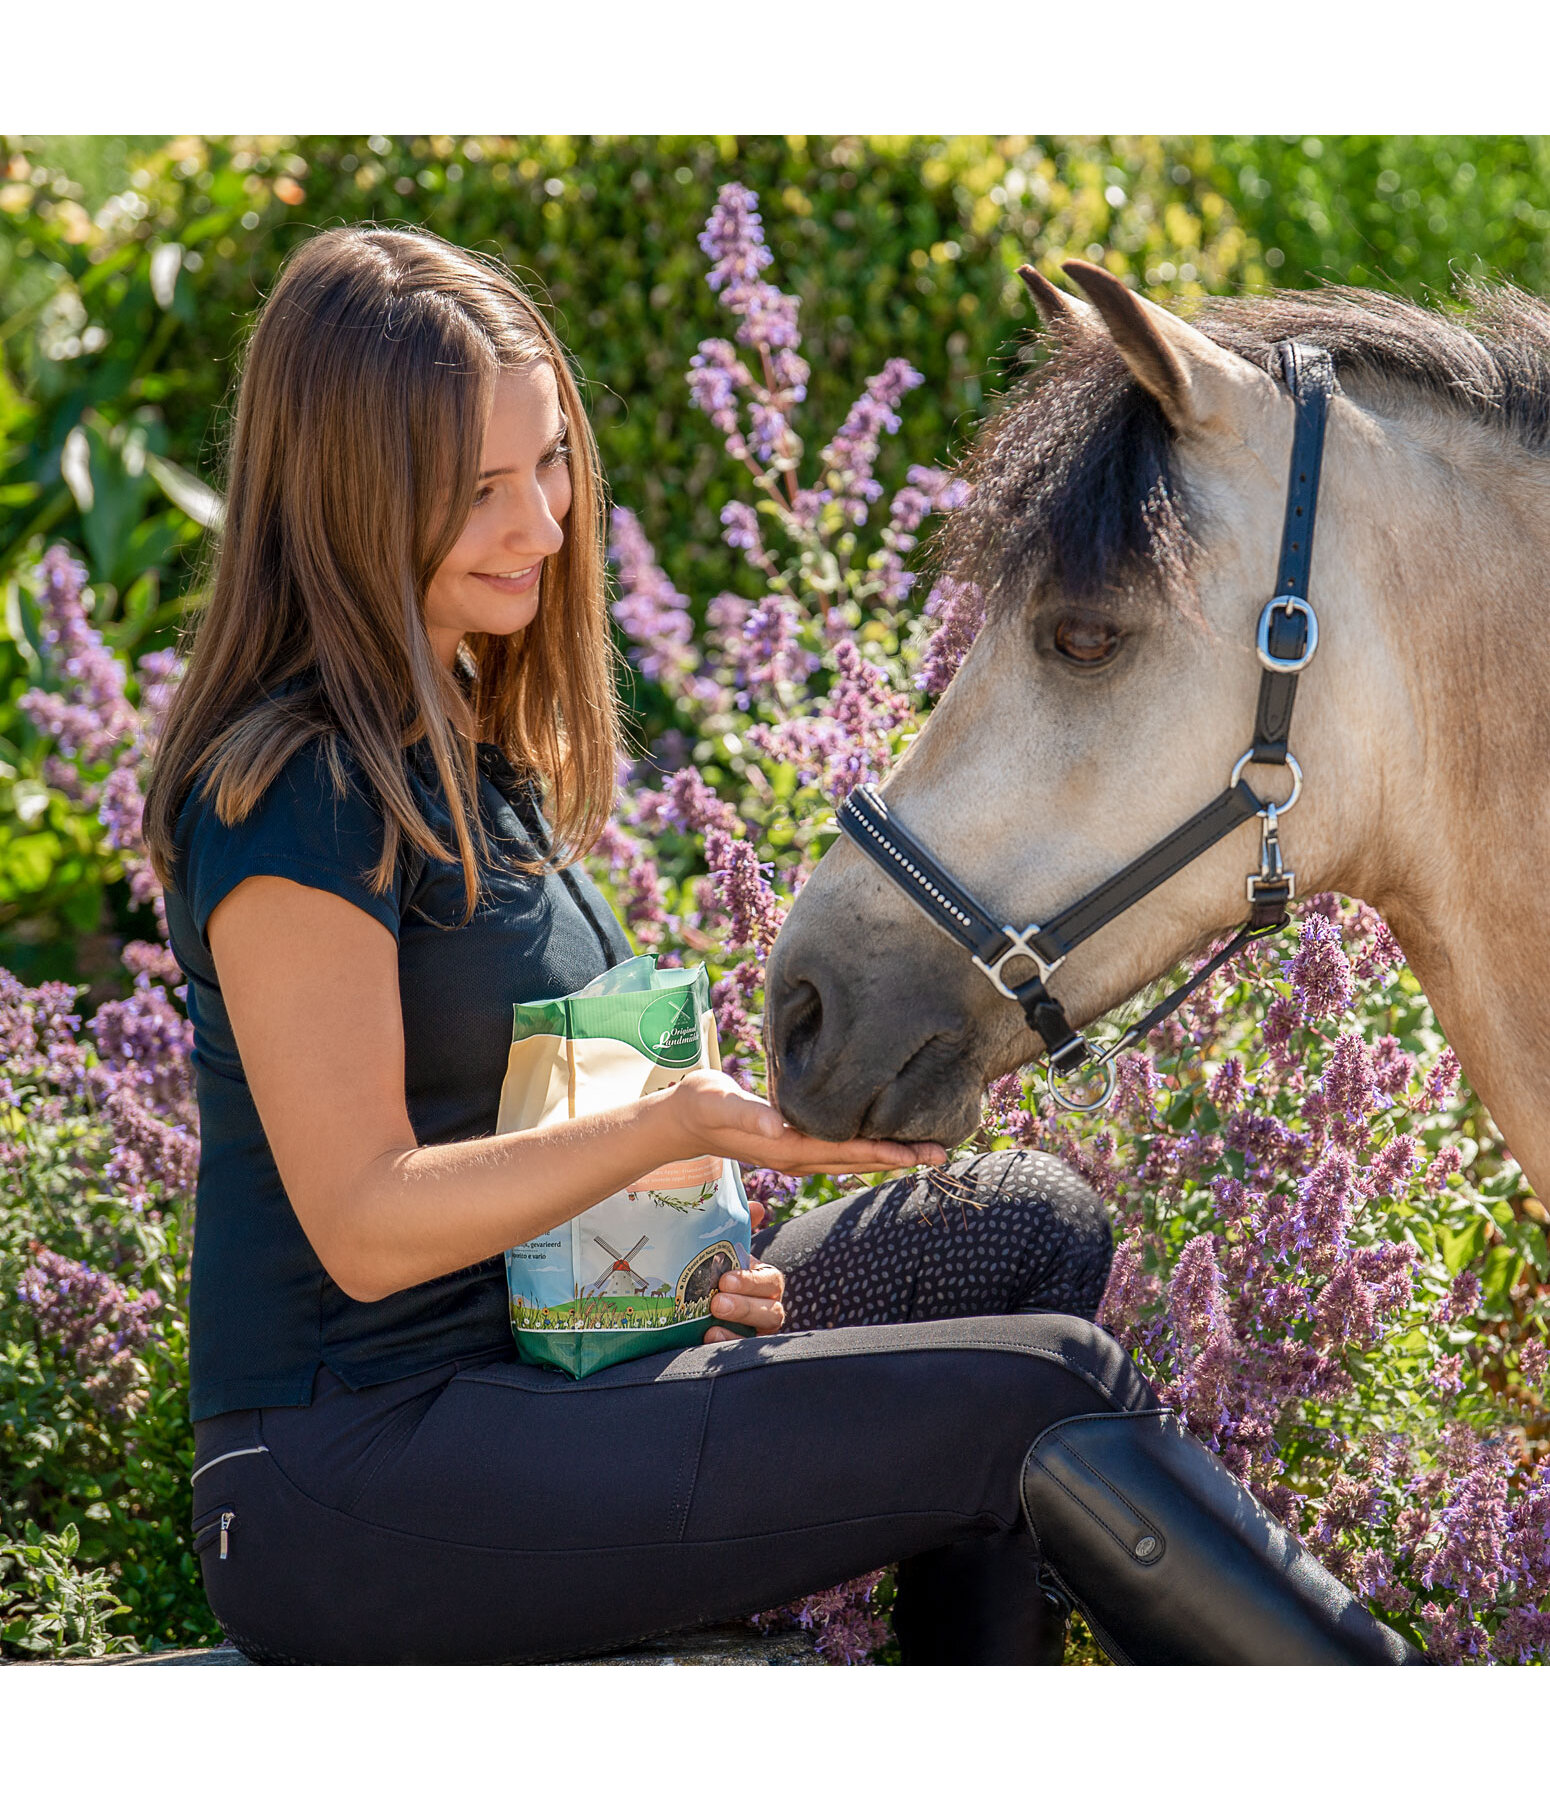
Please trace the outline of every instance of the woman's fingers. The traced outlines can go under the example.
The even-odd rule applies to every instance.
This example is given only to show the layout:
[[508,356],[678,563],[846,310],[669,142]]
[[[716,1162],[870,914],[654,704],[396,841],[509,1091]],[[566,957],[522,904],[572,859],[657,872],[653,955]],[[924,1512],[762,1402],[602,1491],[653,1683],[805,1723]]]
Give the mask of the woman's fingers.
[[784,1322],[784,1309],[781,1299],[752,1298],[726,1293],[713,1294],[710,1304],[712,1316],[718,1321],[750,1327],[759,1335],[768,1335],[780,1330]]
[[832,1173],[837,1174],[872,1173],[946,1162],[947,1151],[935,1143],[904,1143],[858,1138],[847,1141],[831,1141],[808,1136],[786,1122],[766,1100],[749,1093],[723,1074],[704,1071],[687,1076],[674,1092],[694,1134],[709,1151],[757,1166],[792,1174]]
[[785,1276],[779,1268],[753,1259],[747,1269],[731,1271],[722,1276],[718,1285],[721,1291],[746,1294],[754,1297],[779,1298],[784,1289]]
[[729,1272],[721,1277],[718,1289],[709,1302],[714,1318],[751,1327],[761,1336],[780,1331],[784,1321],[783,1297],[785,1278],[781,1269],[754,1260],[747,1269]]
[[939,1166],[948,1161],[946,1148],[936,1143],[902,1143],[858,1139],[845,1142],[831,1142],[794,1133],[791,1138],[764,1148],[762,1166],[793,1174],[829,1173],[840,1174],[881,1172],[911,1168],[922,1165]]

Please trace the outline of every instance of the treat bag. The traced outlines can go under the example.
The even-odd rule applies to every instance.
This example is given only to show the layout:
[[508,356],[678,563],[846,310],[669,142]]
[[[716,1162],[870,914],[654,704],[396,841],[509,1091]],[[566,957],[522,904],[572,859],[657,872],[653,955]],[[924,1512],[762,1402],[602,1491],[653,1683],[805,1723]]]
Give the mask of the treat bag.
[[[705,1156],[655,1168],[560,1227],[505,1252],[513,1332],[523,1361],[559,1368],[577,1378],[624,1360],[700,1342],[712,1321],[708,1304],[723,1273],[750,1263],[750,1219],[740,1173],[734,1161]],[[672,1085],[693,1069],[719,1068],[719,1051],[704,967],[659,969],[650,955],[620,963],[571,996],[516,1005],[508,1069],[502,1091],[496,1130],[506,1132],[587,1115]]]

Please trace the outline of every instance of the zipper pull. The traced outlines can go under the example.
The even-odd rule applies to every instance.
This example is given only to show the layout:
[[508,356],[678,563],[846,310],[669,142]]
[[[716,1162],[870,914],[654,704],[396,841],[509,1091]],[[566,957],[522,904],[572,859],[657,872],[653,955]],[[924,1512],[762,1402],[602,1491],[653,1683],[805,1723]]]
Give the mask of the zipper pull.
[[228,1559],[229,1541],[229,1529],[235,1518],[234,1512],[226,1511],[221,1514],[219,1522],[219,1560],[224,1561]]

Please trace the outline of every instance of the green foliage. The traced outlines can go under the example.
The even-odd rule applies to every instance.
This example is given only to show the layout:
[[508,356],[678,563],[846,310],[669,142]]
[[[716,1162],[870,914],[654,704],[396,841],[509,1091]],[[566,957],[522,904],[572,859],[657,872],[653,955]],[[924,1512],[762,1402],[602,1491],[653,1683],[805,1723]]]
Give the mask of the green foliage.
[[1459,275],[1509,280],[1538,293],[1546,288],[1550,217],[1550,143],[1538,137],[1363,136],[1326,139],[1290,137],[1216,139],[1211,180],[1257,245],[1277,284],[1301,286],[1327,280],[1442,300],[1449,296]]
[[0,1578],[9,1573],[12,1579],[0,1582],[0,1642],[21,1655],[51,1657],[96,1656],[138,1649],[134,1640],[109,1630],[109,1621],[129,1611],[114,1596],[106,1570],[76,1566],[81,1546],[78,1528],[69,1523],[60,1534],[41,1533],[30,1519],[20,1540],[0,1537]]

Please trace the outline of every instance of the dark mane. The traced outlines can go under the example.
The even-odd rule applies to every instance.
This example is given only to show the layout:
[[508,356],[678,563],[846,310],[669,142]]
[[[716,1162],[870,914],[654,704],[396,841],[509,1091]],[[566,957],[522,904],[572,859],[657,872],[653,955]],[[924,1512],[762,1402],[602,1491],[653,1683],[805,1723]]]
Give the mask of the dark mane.
[[[946,571],[979,582],[991,600],[1020,598],[1047,584],[1078,598],[1135,587],[1180,593],[1194,544],[1173,465],[1171,432],[1157,403],[1136,383],[1106,332],[1068,336],[983,430],[963,469],[976,490],[970,503],[948,521],[940,545]],[[1534,454],[1550,452],[1550,304],[1510,287],[1463,285],[1463,312],[1446,314],[1394,296],[1357,289],[1332,288],[1207,301],[1191,318],[1205,335],[1269,372],[1276,368],[1275,344],[1294,335],[1330,350],[1341,382],[1359,399],[1401,405],[1423,399],[1509,436]]]

